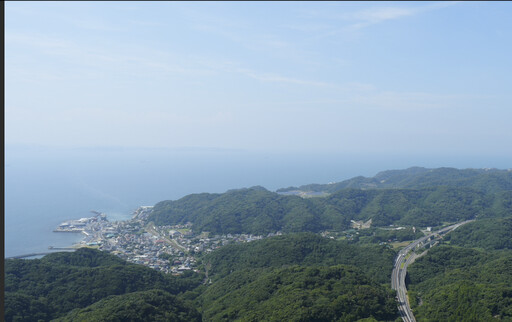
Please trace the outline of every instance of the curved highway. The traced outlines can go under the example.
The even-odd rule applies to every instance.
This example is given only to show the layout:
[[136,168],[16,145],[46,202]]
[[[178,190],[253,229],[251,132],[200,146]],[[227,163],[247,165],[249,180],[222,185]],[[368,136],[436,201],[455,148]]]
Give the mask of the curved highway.
[[474,220],[469,220],[448,226],[414,241],[400,251],[396,257],[391,279],[391,288],[397,291],[398,308],[402,319],[406,322],[411,322],[416,321],[409,304],[405,282],[405,278],[407,273],[407,267],[414,262],[414,260],[424,254],[418,255],[412,251],[417,247],[425,246],[427,241],[431,243],[438,240],[443,235],[452,231],[460,226],[472,221]]

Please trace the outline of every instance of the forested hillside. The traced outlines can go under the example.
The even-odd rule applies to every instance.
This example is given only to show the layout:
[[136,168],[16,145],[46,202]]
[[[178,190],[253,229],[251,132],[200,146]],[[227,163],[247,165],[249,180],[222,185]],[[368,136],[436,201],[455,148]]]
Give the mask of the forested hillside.
[[508,191],[491,194],[469,188],[457,188],[440,186],[420,189],[374,189],[370,190],[346,189],[334,193],[326,197],[316,198],[301,198],[297,196],[286,196],[271,192],[262,188],[234,190],[221,194],[204,194],[190,195],[175,201],[163,201],[156,204],[148,219],[158,225],[174,225],[192,222],[194,231],[206,231],[216,234],[239,233],[265,234],[278,231],[291,232],[334,230],[342,230],[350,228],[350,220],[372,220],[373,226],[386,226],[393,224],[420,226],[437,226],[443,223],[483,217],[502,217],[512,215],[512,192]]
[[384,284],[388,282],[393,265],[393,260],[396,252],[385,246],[373,245],[352,245],[344,241],[338,241],[326,238],[310,233],[301,233],[279,236],[249,243],[227,245],[203,258],[203,264],[209,266],[210,277],[214,280],[229,275],[232,271],[259,268],[280,267],[292,265],[319,266],[329,266],[341,264],[357,266],[375,280]]
[[508,170],[488,169],[466,169],[444,168],[429,169],[420,167],[414,167],[404,170],[389,170],[381,172],[370,178],[360,176],[347,180],[330,184],[310,184],[297,187],[291,187],[277,190],[283,192],[299,190],[301,191],[324,192],[330,193],[349,188],[362,189],[373,189],[377,188],[381,189],[398,188],[417,189],[436,186],[466,187],[489,193],[512,190],[512,171]]
[[67,321],[71,322],[78,321],[162,321],[197,322],[201,321],[201,316],[195,308],[169,293],[162,290],[154,289],[154,290],[135,292],[105,298],[83,309],[75,309],[63,317],[54,321]]
[[512,218],[504,219],[490,219],[473,222],[459,228],[446,236],[444,245],[435,247],[408,268],[408,282],[409,296],[417,321],[482,321],[497,320],[512,321],[512,252],[510,243],[512,239]]
[[445,241],[450,242],[451,245],[454,245],[466,247],[476,247],[488,250],[494,250],[507,249],[512,250],[512,218],[497,219],[486,219],[470,223],[459,228],[457,230],[446,236]]
[[395,252],[385,246],[371,245],[359,246],[318,236],[310,233],[284,235],[244,244],[228,245],[204,257],[203,264],[209,273],[209,279],[212,283],[197,299],[198,305],[202,307],[204,319],[209,321],[234,320],[242,318],[247,321],[313,321],[353,321],[364,318],[375,318],[379,320],[394,320],[398,315],[393,291],[389,288],[389,276],[392,268]]
[[279,236],[249,243],[226,246],[202,258],[201,270],[208,270],[208,277],[204,285],[205,275],[191,272],[179,277],[166,275],[145,267],[127,263],[112,255],[89,249],[80,249],[73,253],[56,253],[37,260],[10,259],[5,261],[6,272],[5,287],[5,320],[10,321],[32,321],[57,319],[64,321],[116,320],[125,321],[165,320],[186,321],[212,321],[244,319],[250,321],[273,320],[286,320],[351,321],[364,318],[374,318],[380,320],[394,320],[397,316],[396,303],[388,282],[395,252],[383,246],[373,245],[351,245],[344,241],[337,241],[309,233]]
[[229,191],[222,194],[208,194],[190,195],[176,201],[164,201],[157,203],[148,219],[158,225],[178,224],[192,222],[195,231],[208,231],[214,233],[246,233],[261,234],[283,230],[292,232],[309,231],[318,231],[322,227],[318,225],[317,216],[318,212],[309,201],[298,197],[289,197],[280,195],[261,188],[253,188]]
[[112,255],[83,247],[75,252],[56,253],[48,255],[40,259],[29,260],[15,259],[5,260],[5,320],[10,321],[36,321],[40,319],[46,321],[63,316],[73,309],[83,308],[112,295],[121,295],[139,291],[147,291],[155,289],[159,289],[174,295],[196,287],[201,281],[201,277],[189,278],[179,278],[168,275],[164,275],[152,269],[140,265],[130,264]]
[[293,266],[287,268],[272,270],[247,270],[237,271],[212,286],[201,296],[204,308],[203,317],[205,321],[231,321],[235,320],[252,321],[354,321],[365,318],[372,318],[382,321],[393,321],[397,315],[397,309],[394,293],[388,288],[382,286],[373,281],[355,267],[345,266],[315,267]]

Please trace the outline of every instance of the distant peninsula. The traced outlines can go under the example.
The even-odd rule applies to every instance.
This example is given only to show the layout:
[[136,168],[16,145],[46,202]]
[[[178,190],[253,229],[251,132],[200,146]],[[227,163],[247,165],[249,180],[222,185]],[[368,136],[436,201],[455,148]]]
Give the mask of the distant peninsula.
[[279,231],[290,232],[337,230],[338,231],[349,229],[352,221],[367,221],[371,219],[373,226],[405,225],[425,227],[429,226],[436,227],[443,223],[485,217],[501,217],[512,214],[512,171],[492,169],[465,169],[443,168],[431,169],[414,167],[404,170],[384,171],[371,178],[358,177],[337,183],[325,184],[312,184],[299,187],[290,187],[272,192],[260,187],[232,190],[219,194],[202,193],[189,195],[175,201],[163,201],[156,204],[148,216],[148,220],[158,225],[173,225],[191,223],[194,231],[206,231],[218,234],[227,233],[240,233],[263,234]]

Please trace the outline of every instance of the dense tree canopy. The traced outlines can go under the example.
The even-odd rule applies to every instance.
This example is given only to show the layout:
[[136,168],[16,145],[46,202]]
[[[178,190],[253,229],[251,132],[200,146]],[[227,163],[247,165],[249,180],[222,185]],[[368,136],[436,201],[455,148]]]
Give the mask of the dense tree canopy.
[[451,245],[455,245],[467,247],[478,247],[490,250],[496,249],[512,249],[512,218],[504,218],[502,219],[487,219],[473,222],[463,226],[447,236],[445,240],[450,242]]
[[216,234],[239,233],[265,234],[278,231],[291,232],[334,230],[342,230],[350,228],[350,220],[372,220],[373,226],[386,226],[393,224],[420,226],[437,226],[445,222],[452,222],[479,217],[500,217],[512,215],[512,192],[504,192],[497,194],[489,194],[469,188],[457,188],[440,186],[420,189],[394,189],[366,190],[346,189],[333,193],[327,197],[303,199],[297,196],[285,196],[262,189],[245,189],[230,191],[223,194],[210,194],[190,195],[176,201],[163,201],[156,204],[148,219],[159,225],[171,225],[192,222],[194,231],[206,231]]
[[463,187],[471,188],[488,193],[493,193],[505,191],[512,191],[512,171],[507,170],[489,169],[469,169],[441,168],[431,169],[419,167],[414,167],[404,170],[389,170],[378,173],[375,177],[368,178],[360,176],[333,184],[311,184],[298,187],[291,187],[277,190],[282,192],[295,190],[321,192],[334,192],[348,188],[363,189],[398,189],[396,188],[418,189],[436,186]]
[[203,316],[205,320],[210,321],[242,320],[247,321],[354,321],[364,318],[372,317],[380,321],[394,320],[397,315],[397,308],[393,292],[389,289],[377,284],[355,267],[345,266],[316,267],[293,266],[286,268],[268,271],[252,270],[242,270],[217,282],[215,286],[210,288],[202,295],[204,309]]
[[120,295],[132,292],[159,289],[175,294],[194,288],[200,283],[200,279],[183,279],[164,275],[152,269],[140,265],[130,264],[112,255],[87,248],[83,248],[74,252],[56,253],[35,260],[12,259],[5,260],[5,317],[7,321],[36,321],[40,319],[47,320],[59,317],[76,308],[83,308],[111,295]]
[[55,321],[114,321],[118,322],[133,321],[179,321],[188,322],[201,321],[201,316],[196,309],[185,303],[171,294],[161,290],[151,290],[147,291],[134,292],[121,295],[107,297],[83,309],[76,309]]
[[205,275],[193,273],[180,277],[169,276],[145,267],[127,263],[114,256],[91,249],[80,249],[73,253],[56,253],[37,260],[10,259],[5,261],[6,272],[5,285],[5,320],[10,321],[33,321],[59,319],[63,321],[87,321],[94,320],[127,321],[167,320],[188,321],[203,320],[231,320],[241,318],[245,320],[314,320],[329,321],[335,319],[350,321],[364,318],[392,320],[396,317],[396,305],[393,292],[389,287],[388,279],[395,252],[383,246],[373,245],[355,245],[322,237],[311,233],[278,236],[250,243],[229,245],[202,258],[202,269],[208,267],[210,284],[202,285]]
[[357,266],[381,283],[388,283],[393,264],[395,252],[386,246],[372,245],[352,245],[344,241],[338,241],[326,238],[310,233],[300,233],[279,236],[249,243],[228,245],[204,257],[203,263],[210,266],[210,276],[215,279],[226,276],[233,271],[245,269],[276,267],[291,265],[317,265],[328,266],[340,264],[345,264]]
[[478,221],[459,228],[445,238],[444,242],[465,247],[444,245],[433,248],[423,257],[417,260],[408,270],[408,287],[410,291],[409,297],[413,306],[418,321],[467,321],[512,320],[512,251],[508,246],[511,237],[510,218]]

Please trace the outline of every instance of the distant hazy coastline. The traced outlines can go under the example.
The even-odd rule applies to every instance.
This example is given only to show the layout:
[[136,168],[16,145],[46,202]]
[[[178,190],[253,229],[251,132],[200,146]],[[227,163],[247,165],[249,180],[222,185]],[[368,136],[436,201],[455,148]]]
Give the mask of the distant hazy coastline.
[[48,251],[48,246],[68,246],[81,241],[81,234],[65,234],[53,233],[53,229],[63,221],[87,217],[92,209],[106,213],[110,221],[129,219],[133,211],[141,205],[152,205],[163,200],[175,200],[192,193],[209,192],[224,192],[230,189],[260,185],[272,191],[291,186],[342,181],[359,175],[372,176],[381,170],[407,168],[414,165],[429,167],[449,166],[458,168],[483,167],[509,168],[512,162],[509,158],[482,158],[405,156],[350,156],[338,154],[260,153],[235,150],[209,149],[134,149],[126,148],[112,149],[104,148],[70,149],[35,147],[7,147],[5,152],[5,257],[14,256],[28,253]]

